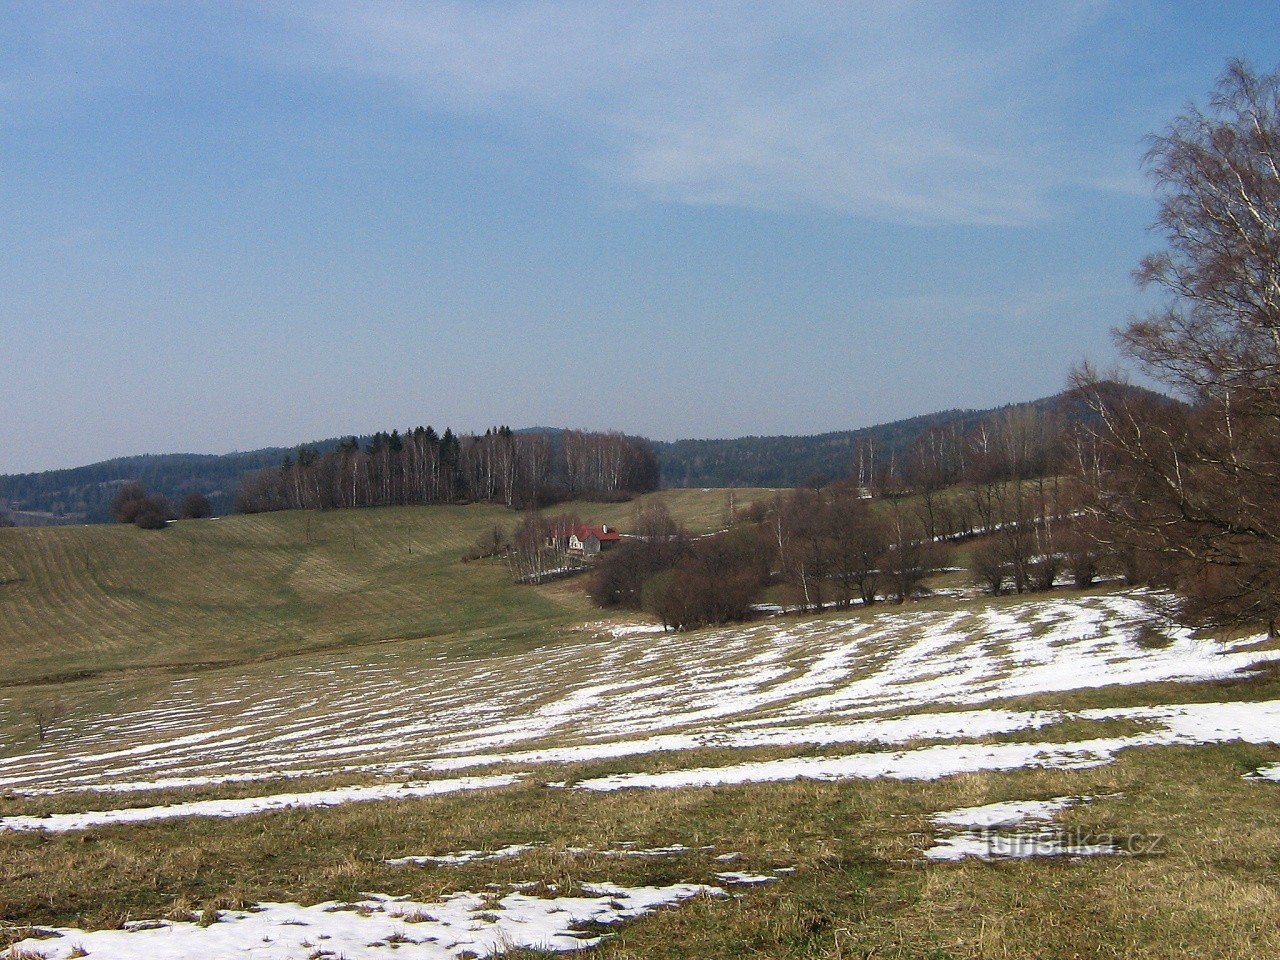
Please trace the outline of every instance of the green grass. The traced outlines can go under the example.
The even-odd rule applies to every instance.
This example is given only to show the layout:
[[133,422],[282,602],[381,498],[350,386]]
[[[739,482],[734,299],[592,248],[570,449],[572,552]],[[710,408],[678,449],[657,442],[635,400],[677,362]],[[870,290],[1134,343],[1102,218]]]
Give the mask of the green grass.
[[[0,529],[0,685],[143,667],[192,668],[400,638],[452,638],[481,653],[496,642],[502,650],[544,641],[558,627],[585,618],[587,607],[580,590],[535,589],[513,585],[504,567],[495,561],[460,562],[482,534],[496,526],[511,530],[519,521],[518,514],[496,506],[474,505],[269,514],[177,523],[160,532],[126,526]],[[567,504],[562,509],[625,529],[642,503],[659,498],[696,533],[719,528],[726,503],[726,491],[677,490],[653,494],[629,504]],[[735,495],[743,505],[760,491],[739,491]]]
[[0,530],[0,620],[0,683],[128,668],[228,663],[305,650],[396,638],[462,633],[500,626],[509,634],[578,614],[546,593],[514,587],[499,563],[461,564],[460,558],[487,526],[513,521],[510,513],[494,507],[433,507],[314,513],[285,513],[180,523],[157,533],[124,526]]
[[573,504],[557,508],[579,513],[583,518],[614,525],[625,532],[636,512],[652,502],[660,502],[666,506],[675,520],[682,524],[693,534],[702,534],[721,530],[727,526],[732,512],[741,513],[758,501],[770,499],[781,491],[765,488],[721,489],[712,488],[666,489],[644,495],[628,503],[614,504]]

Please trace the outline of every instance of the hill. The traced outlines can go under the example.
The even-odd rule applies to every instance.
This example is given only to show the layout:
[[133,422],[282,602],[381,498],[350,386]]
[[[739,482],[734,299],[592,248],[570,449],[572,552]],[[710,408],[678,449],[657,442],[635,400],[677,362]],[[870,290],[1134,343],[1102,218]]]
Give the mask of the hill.
[[[1275,792],[1280,775],[1280,643],[1262,633],[1205,635],[1170,626],[1146,590],[1058,588],[1035,596],[979,598],[965,573],[948,568],[933,597],[903,605],[786,616],[680,634],[587,607],[576,581],[516,588],[495,561],[460,562],[463,552],[492,524],[517,522],[505,508],[481,504],[270,514],[178,523],[159,533],[121,525],[0,530],[0,916],[0,955],[29,958],[258,955],[435,958],[578,945],[602,937],[600,957],[741,957],[744,942],[767,957],[1265,956],[1278,951]],[[684,488],[648,494],[639,504],[576,504],[582,515],[624,526],[634,510],[657,498],[697,531],[718,527],[728,493]],[[739,505],[769,492],[735,490]]]
[[[1255,957],[1280,951],[1275,855],[1280,687],[1273,668],[1280,651],[1263,637],[1226,637],[1216,644],[1162,624],[1135,593],[1059,591],[1056,596],[955,602],[788,618],[664,638],[648,625],[565,616],[535,644],[497,641],[447,657],[433,640],[390,641],[202,670],[141,671],[50,686],[0,689],[0,941],[17,959],[261,956],[437,959],[506,954],[530,958],[599,941],[598,957],[740,958],[744,951],[781,960],[858,957]],[[377,511],[347,511],[366,523]]]
[[987,410],[949,410],[860,429],[799,436],[754,436],[730,439],[689,439],[656,444],[664,487],[798,486],[817,479],[826,482],[846,476],[854,471],[859,444],[873,444],[885,458],[908,449],[917,437],[929,430],[955,426],[964,431],[1005,410],[1020,407],[1044,408],[1056,404],[1059,398],[1049,398],[1031,403]]
[[244,474],[280,463],[289,450],[282,448],[264,448],[259,450],[218,455],[184,454],[145,455],[119,458],[79,467],[43,472],[0,476],[0,506],[8,504],[19,524],[36,525],[75,522],[103,523],[110,519],[110,501],[121,484],[135,480],[177,502],[190,492],[205,493],[218,514],[229,512],[236,487]]
[[[514,586],[504,566],[496,561],[459,562],[495,525],[510,531],[520,518],[503,507],[479,504],[318,512],[285,512],[176,523],[160,533],[119,525],[0,529],[0,683],[145,667],[188,668],[399,638],[415,638],[480,650],[493,642],[509,648],[545,638],[546,632],[586,609],[580,592]],[[691,490],[654,493],[631,504],[566,504],[562,509],[624,529],[636,509],[655,496],[696,533],[721,527],[726,506],[724,492]],[[744,508],[759,491],[736,491],[736,504]]]
[[[988,418],[1019,409],[1058,410],[1067,420],[1087,418],[1087,410],[1061,394],[1029,402],[988,409],[953,409],[859,429],[801,436],[753,436],[731,439],[692,439],[652,442],[660,467],[663,488],[736,487],[793,487],[817,478],[828,482],[852,473],[859,444],[872,445],[883,460],[903,452],[925,431],[953,426],[966,433]],[[135,479],[176,503],[192,491],[208,495],[216,514],[230,513],[237,485],[244,474],[279,464],[292,449],[268,448],[222,455],[173,454],[126,457],[71,469],[0,476],[0,508],[7,504],[20,524],[99,523],[109,520],[109,503],[120,483]],[[336,448],[341,440],[334,438],[305,444],[320,453]],[[559,435],[558,429],[538,427],[519,431]]]

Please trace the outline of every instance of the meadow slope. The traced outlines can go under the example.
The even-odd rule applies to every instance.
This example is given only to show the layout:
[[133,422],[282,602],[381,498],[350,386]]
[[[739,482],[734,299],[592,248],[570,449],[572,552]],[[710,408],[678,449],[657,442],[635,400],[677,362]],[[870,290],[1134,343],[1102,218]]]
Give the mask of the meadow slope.
[[[1147,593],[1104,589],[1020,598],[960,599],[771,620],[675,635],[639,621],[598,617],[567,585],[515,593],[529,621],[470,623],[438,636],[383,639],[189,669],[119,670],[74,680],[0,687],[0,941],[20,957],[443,957],[593,948],[608,957],[1247,957],[1279,952],[1280,645],[1260,635],[1204,636],[1162,622]],[[396,511],[349,515],[391,537]],[[459,590],[491,574],[453,559]],[[439,550],[440,563],[467,544],[460,533]],[[306,518],[272,517],[282,530]]]
[[[0,684],[144,667],[172,667],[187,672],[196,665],[225,663],[400,638],[449,637],[450,649],[479,648],[498,631],[509,645],[581,616],[584,605],[579,591],[531,590],[513,585],[501,563],[460,563],[481,536],[495,527],[510,531],[520,522],[519,514],[497,506],[473,505],[268,514],[176,523],[160,533],[122,525],[0,530]],[[627,504],[569,504],[557,509],[624,528],[648,501],[659,497],[695,533],[723,526],[727,491],[680,490],[652,494]],[[766,491],[734,491],[737,504],[744,507]]]

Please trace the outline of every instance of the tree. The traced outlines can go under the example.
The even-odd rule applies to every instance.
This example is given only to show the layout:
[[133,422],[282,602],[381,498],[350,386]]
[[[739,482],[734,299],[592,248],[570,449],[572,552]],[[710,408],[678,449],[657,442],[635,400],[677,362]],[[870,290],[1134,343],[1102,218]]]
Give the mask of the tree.
[[747,619],[751,614],[751,605],[764,583],[767,573],[766,553],[758,531],[740,528],[691,543],[674,567],[656,574],[647,580],[641,593],[644,609],[660,618],[665,626],[686,630],[710,624],[721,624]]
[[183,501],[180,512],[180,519],[206,519],[212,516],[212,508],[208,499],[204,494],[197,492],[188,493]]
[[173,511],[170,502],[160,494],[151,494],[146,497],[138,510],[134,519],[134,524],[141,529],[150,530],[164,529],[173,517]]
[[974,576],[993,597],[1001,594],[1009,578],[1010,564],[1007,557],[1005,541],[998,537],[987,537],[972,550],[970,561],[970,568]]
[[576,516],[563,514],[547,518],[529,510],[511,537],[510,547],[506,550],[505,557],[514,580],[524,583],[540,583],[548,578],[562,574],[580,563],[568,553],[569,536],[581,524]]
[[645,608],[644,597],[648,582],[659,573],[674,566],[688,548],[688,537],[683,528],[674,520],[664,504],[655,501],[638,511],[632,525],[632,536],[610,552],[601,556],[588,587],[588,595],[600,606],[639,610]]
[[881,574],[880,565],[889,546],[889,535],[886,525],[872,510],[869,503],[854,491],[838,491],[829,504],[828,515],[832,578],[838,592],[837,604],[848,607],[857,598],[866,606],[876,602],[878,584]]
[[111,513],[114,520],[120,523],[134,523],[142,509],[149,495],[147,490],[142,484],[135,481],[123,483],[112,500]]
[[[774,536],[779,548],[779,565],[785,580],[790,586],[789,592],[803,610],[819,610],[824,606],[831,554],[829,539],[829,513],[822,491],[801,487],[777,504],[778,515],[775,519]],[[786,531],[780,538],[778,531]]]
[[1264,622],[1274,628],[1280,613],[1280,72],[1260,76],[1241,61],[1230,63],[1204,109],[1192,106],[1152,141],[1146,162],[1160,201],[1156,224],[1166,247],[1143,261],[1135,276],[1141,285],[1165,293],[1163,306],[1117,332],[1120,348],[1149,376],[1173,389],[1187,404],[1160,401],[1115,388],[1087,367],[1077,372],[1076,384],[1097,412],[1107,462],[1096,478],[1090,510],[1106,524],[1102,536],[1118,552],[1128,551],[1154,565],[1154,578],[1178,589],[1181,613],[1188,622],[1210,624]]

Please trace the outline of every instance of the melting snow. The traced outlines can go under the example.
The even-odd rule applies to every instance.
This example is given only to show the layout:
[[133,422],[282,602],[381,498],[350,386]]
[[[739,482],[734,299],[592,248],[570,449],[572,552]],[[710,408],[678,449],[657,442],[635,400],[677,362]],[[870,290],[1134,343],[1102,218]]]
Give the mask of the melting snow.
[[495,850],[466,850],[448,854],[411,856],[383,860],[386,864],[394,866],[417,865],[461,865],[476,861],[484,861],[511,858],[534,848],[533,844],[515,844]]
[[957,861],[965,858],[996,859],[1037,857],[1114,855],[1123,852],[1111,842],[1080,842],[1045,824],[1070,807],[1091,800],[1086,797],[1063,797],[1045,801],[1014,801],[960,809],[936,814],[930,819],[940,827],[962,828],[945,833],[923,855],[931,861]]
[[[112,715],[66,721],[56,738],[31,752],[0,758],[0,789],[18,794],[155,789],[335,773],[398,777],[403,783],[0,821],[0,828],[61,830],[183,816],[235,816],[277,809],[412,796],[509,784],[512,776],[414,782],[425,772],[457,771],[482,765],[567,763],[668,751],[951,741],[913,749],[604,777],[577,784],[586,789],[693,786],[813,778],[885,777],[930,779],[956,773],[1035,767],[1077,768],[1106,763],[1126,748],[1240,740],[1270,744],[1280,723],[1279,704],[1209,704],[1104,710],[1023,712],[974,707],[997,698],[1091,686],[1232,677],[1280,656],[1280,651],[1257,649],[1257,637],[1222,645],[1198,640],[1189,631],[1165,630],[1169,644],[1153,651],[1137,642],[1153,616],[1139,596],[1111,595],[990,604],[971,611],[891,611],[876,616],[750,625],[699,633],[694,643],[663,638],[637,624],[608,639],[592,639],[484,661],[415,660],[401,648],[336,655],[287,677],[234,676],[214,689],[185,677],[154,703]],[[1137,721],[1153,728],[1149,733],[1068,743],[970,743],[972,739],[1041,728],[1069,719]]]
[[[468,850],[438,855],[416,855],[384,860],[387,864],[395,866],[412,865],[460,865],[476,861],[494,860],[513,857],[530,850],[546,846],[545,843],[513,844],[493,851]],[[715,846],[691,847],[680,844],[650,848],[640,848],[631,843],[623,843],[614,848],[598,849],[579,847],[566,847],[563,852],[572,855],[599,855],[609,857],[660,857],[681,855],[686,853],[711,851]],[[728,858],[739,856],[735,853]]]
[[714,874],[718,879],[731,884],[746,885],[752,885],[773,882],[779,879],[775,876],[728,871]]
[[[905,740],[920,737],[951,739],[1002,730],[1011,720],[999,711],[938,714],[938,707],[974,707],[998,698],[1103,685],[1226,678],[1280,657],[1280,651],[1256,649],[1256,637],[1222,645],[1199,640],[1187,631],[1166,630],[1169,644],[1153,651],[1137,642],[1154,617],[1138,596],[1115,595],[1027,600],[982,606],[972,611],[897,611],[710,630],[676,641],[637,624],[614,636],[580,640],[484,661],[422,660],[405,647],[332,654],[293,674],[247,672],[213,684],[174,681],[159,700],[104,716],[67,718],[55,737],[33,751],[0,742],[0,781],[0,790],[31,792],[144,789],[344,772],[405,777],[499,762],[563,762],[664,750]],[[11,705],[0,703],[0,729],[18,725]],[[870,719],[886,712],[918,714],[889,720]]]
[[1127,719],[1153,723],[1156,728],[1147,733],[1066,743],[945,744],[911,750],[830,757],[807,757],[655,773],[627,773],[580,781],[576,788],[600,791],[636,788],[696,787],[805,779],[826,780],[886,778],[930,780],[953,774],[1026,768],[1078,769],[1110,763],[1121,750],[1135,747],[1193,745],[1240,741],[1258,744],[1280,743],[1280,701],[1192,704],[1151,707],[1086,710],[1067,716],[1093,720]]
[[1045,801],[1015,801],[996,803],[942,812],[931,816],[933,822],[940,825],[988,829],[1005,828],[1031,821],[1051,821],[1061,812],[1080,802],[1081,798],[1063,797]]
[[192,816],[211,817],[232,817],[293,808],[325,807],[348,803],[381,800],[418,798],[462,791],[507,786],[521,779],[515,774],[410,783],[379,784],[374,786],[337,788],[329,790],[233,799],[194,801],[169,805],[34,816],[16,816],[0,818],[0,830],[63,832],[122,823],[142,822]]
[[28,952],[55,960],[88,954],[94,960],[187,960],[194,957],[252,956],[258,960],[287,960],[322,955],[361,960],[393,956],[414,960],[454,960],[466,950],[482,957],[505,952],[517,947],[559,951],[583,949],[603,939],[576,928],[584,924],[617,924],[700,894],[723,895],[721,888],[692,884],[629,888],[609,884],[581,885],[586,896],[542,898],[516,892],[500,897],[463,891],[432,902],[419,903],[400,898],[371,896],[354,904],[324,903],[308,906],[286,903],[264,903],[251,910],[222,912],[219,922],[204,927],[196,923],[163,921],[134,925],[135,929],[90,931],[62,927],[46,930],[57,939],[28,939],[13,945],[13,954]]

